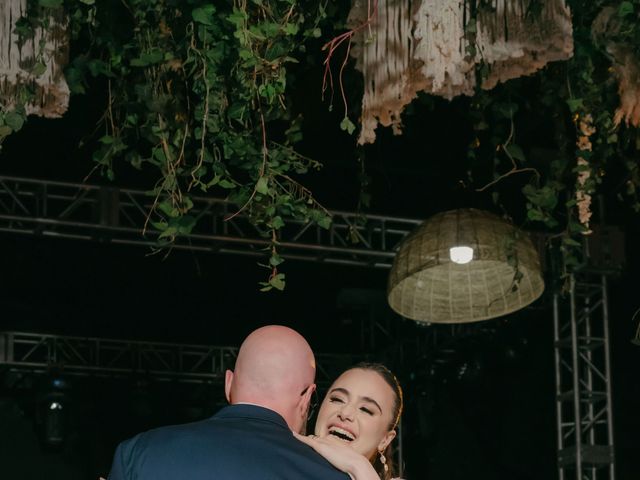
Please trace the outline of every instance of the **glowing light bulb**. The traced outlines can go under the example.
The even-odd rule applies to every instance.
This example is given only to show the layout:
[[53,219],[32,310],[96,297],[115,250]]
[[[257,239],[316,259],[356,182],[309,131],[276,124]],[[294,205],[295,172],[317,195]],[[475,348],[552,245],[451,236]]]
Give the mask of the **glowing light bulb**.
[[461,264],[465,264],[470,262],[473,258],[473,248],[465,246],[458,246],[450,248],[450,258],[454,263]]

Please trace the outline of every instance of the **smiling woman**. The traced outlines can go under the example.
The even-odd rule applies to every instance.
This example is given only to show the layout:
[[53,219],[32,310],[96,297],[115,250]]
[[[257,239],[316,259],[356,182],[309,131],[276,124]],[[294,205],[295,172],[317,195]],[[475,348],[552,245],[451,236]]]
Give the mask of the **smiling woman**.
[[[320,439],[314,439],[309,443],[331,461],[335,463],[335,455],[347,453],[336,449],[331,449],[331,444],[346,447],[368,460],[378,476],[385,480],[392,478],[394,473],[391,462],[390,445],[396,435],[396,429],[402,410],[402,390],[395,376],[384,365],[372,363],[361,363],[343,373],[331,386],[321,406],[315,428],[315,435]],[[370,477],[359,477],[352,471],[347,471],[357,480]]]

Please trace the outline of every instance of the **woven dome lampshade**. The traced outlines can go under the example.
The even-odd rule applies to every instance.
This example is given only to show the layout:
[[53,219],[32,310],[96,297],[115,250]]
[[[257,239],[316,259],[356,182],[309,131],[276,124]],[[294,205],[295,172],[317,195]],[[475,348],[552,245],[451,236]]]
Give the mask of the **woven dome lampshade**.
[[523,308],[537,299],[544,289],[538,254],[528,236],[509,223],[494,214],[474,209],[460,209],[440,213],[427,220],[403,241],[395,258],[390,272],[387,295],[391,308],[402,316],[424,323],[465,323],[489,319],[508,314]]

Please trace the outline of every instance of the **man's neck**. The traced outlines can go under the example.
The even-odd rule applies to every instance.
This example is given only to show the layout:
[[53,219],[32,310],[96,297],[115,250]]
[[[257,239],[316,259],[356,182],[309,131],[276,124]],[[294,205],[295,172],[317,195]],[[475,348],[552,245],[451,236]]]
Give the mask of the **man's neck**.
[[259,407],[267,409],[276,413],[282,417],[285,421],[291,430],[291,426],[282,412],[280,412],[271,406],[266,405],[252,402],[240,401],[239,402],[235,402],[231,404],[234,405],[246,405]]

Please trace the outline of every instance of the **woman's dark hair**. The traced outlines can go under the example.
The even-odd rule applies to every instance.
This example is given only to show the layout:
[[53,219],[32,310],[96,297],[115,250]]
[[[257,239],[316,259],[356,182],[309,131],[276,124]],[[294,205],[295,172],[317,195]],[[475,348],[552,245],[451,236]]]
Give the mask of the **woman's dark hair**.
[[[392,419],[389,425],[389,430],[395,430],[399,423],[403,408],[403,393],[400,385],[395,375],[385,366],[379,363],[362,362],[357,364],[350,369],[359,369],[373,371],[379,374],[391,388],[394,393],[394,405]],[[395,476],[395,466],[393,462],[393,450],[391,446],[392,441],[382,453],[386,459],[387,470],[385,472],[384,465],[380,460],[380,456],[378,451],[370,460],[376,471],[382,480],[389,480]]]

